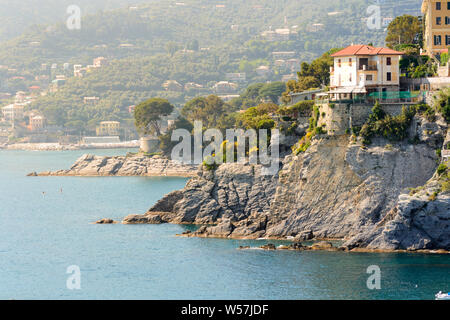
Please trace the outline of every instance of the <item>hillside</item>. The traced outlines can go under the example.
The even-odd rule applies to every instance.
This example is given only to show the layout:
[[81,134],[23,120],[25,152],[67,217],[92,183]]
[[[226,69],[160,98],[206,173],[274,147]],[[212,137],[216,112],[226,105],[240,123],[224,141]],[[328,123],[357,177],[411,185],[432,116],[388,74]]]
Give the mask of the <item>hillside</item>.
[[[238,88],[226,93],[237,94],[251,83],[282,80],[284,76],[294,76],[302,61],[309,61],[333,47],[345,46],[351,43],[372,43],[383,46],[385,29],[371,30],[366,25],[368,1],[360,0],[347,0],[336,2],[321,0],[282,0],[274,2],[267,0],[250,1],[230,0],[224,4],[218,1],[190,0],[185,2],[157,1],[128,8],[102,12],[92,15],[83,16],[81,30],[68,30],[63,22],[56,25],[35,27],[16,38],[3,43],[0,51],[0,91],[14,95],[19,90],[28,91],[29,86],[39,86],[44,90],[55,77],[62,74],[68,78],[65,85],[36,100],[30,108],[42,110],[50,124],[57,124],[76,131],[91,130],[100,120],[116,120],[127,121],[130,117],[127,107],[150,97],[159,96],[167,98],[173,103],[180,105],[196,95],[215,93],[211,88],[215,82],[226,80],[226,73],[246,73],[246,80],[240,83]],[[420,5],[420,0],[409,0],[400,6],[394,1],[384,1],[381,10],[382,17],[387,18],[406,13],[417,13]],[[103,56],[110,61],[110,65],[89,72],[82,78],[73,78],[72,68],[74,64],[88,65],[92,63],[92,58]],[[166,80],[175,80],[183,86],[190,82],[201,85],[198,89],[176,91],[164,90],[162,86]],[[278,66],[273,52],[293,52],[294,64],[289,67]],[[288,36],[279,36],[272,38],[261,33],[280,29],[290,30]],[[99,97],[99,102],[94,105],[84,105],[83,97]],[[256,71],[259,66],[267,66],[271,72],[261,74]],[[70,68],[63,70],[63,63],[69,63]]]
[[[92,58],[101,55],[105,55],[115,58],[165,52],[167,43],[172,41],[184,46],[196,39],[201,47],[219,46],[225,43],[239,45],[257,37],[261,32],[272,29],[289,27],[298,33],[292,40],[282,44],[280,49],[311,52],[317,54],[330,48],[330,38],[335,46],[341,46],[350,42],[372,42],[376,44],[382,44],[384,40],[384,29],[370,30],[364,21],[369,15],[366,11],[370,1],[362,0],[345,0],[337,2],[322,0],[282,0],[274,2],[267,0],[254,0],[250,1],[230,0],[222,5],[220,1],[189,0],[178,6],[172,1],[158,1],[154,3],[139,5],[131,9],[122,9],[102,12],[92,15],[83,16],[81,30],[67,30],[65,23],[49,26],[36,27],[20,36],[3,44],[0,50],[0,62],[14,68],[26,67],[30,68],[39,67],[41,63],[57,63],[72,59]],[[385,1],[382,7],[382,17],[386,18],[412,11],[417,13],[421,0],[408,0],[398,10],[388,4],[396,1]],[[124,49],[120,44],[130,44],[134,47]]]
[[[75,1],[67,0],[23,0],[19,1],[13,0],[0,0],[0,17],[2,24],[0,27],[0,41],[5,41],[18,36],[34,25],[51,24],[64,21],[68,15],[66,12],[68,6],[73,5]],[[92,14],[100,11],[104,11],[136,4],[145,1],[133,0],[79,0],[75,3],[80,7],[82,14]],[[145,2],[151,2],[148,0]]]

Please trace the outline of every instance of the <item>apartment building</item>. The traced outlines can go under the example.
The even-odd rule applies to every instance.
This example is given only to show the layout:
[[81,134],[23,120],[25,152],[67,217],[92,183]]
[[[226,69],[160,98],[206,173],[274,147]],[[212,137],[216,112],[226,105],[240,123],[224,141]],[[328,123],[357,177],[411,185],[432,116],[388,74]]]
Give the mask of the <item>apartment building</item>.
[[424,0],[422,4],[422,12],[424,16],[424,48],[427,54],[434,55],[447,51],[450,46],[450,1]]

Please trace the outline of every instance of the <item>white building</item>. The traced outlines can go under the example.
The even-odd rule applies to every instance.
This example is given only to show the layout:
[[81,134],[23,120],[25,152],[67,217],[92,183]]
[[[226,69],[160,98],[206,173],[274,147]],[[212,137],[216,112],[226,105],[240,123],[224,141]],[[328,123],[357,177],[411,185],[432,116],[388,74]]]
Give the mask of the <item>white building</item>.
[[2,108],[2,112],[3,116],[6,121],[11,121],[16,120],[20,121],[24,119],[24,107],[16,104],[11,104]]
[[330,85],[332,97],[338,99],[352,99],[355,95],[368,94],[375,92],[399,91],[400,79],[399,60],[403,53],[387,48],[377,48],[365,45],[352,45],[332,55],[334,59],[334,65],[331,69],[330,78]]

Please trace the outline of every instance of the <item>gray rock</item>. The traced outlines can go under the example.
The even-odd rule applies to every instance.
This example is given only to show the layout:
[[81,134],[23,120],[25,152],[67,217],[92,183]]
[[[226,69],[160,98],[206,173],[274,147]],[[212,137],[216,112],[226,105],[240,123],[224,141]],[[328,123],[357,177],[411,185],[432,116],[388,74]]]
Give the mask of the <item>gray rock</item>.
[[38,175],[71,176],[174,176],[191,177],[197,175],[198,165],[182,165],[174,161],[164,158],[156,156],[150,157],[140,154],[129,156],[118,156],[108,157],[85,154],[74,163],[69,170],[61,170],[53,172],[47,172],[41,173]]

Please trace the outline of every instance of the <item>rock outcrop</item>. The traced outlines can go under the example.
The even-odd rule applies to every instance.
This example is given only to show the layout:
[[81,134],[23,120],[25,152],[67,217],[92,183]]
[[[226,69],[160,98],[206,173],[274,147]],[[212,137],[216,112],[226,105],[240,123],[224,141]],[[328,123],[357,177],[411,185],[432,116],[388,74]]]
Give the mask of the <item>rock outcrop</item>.
[[115,156],[111,157],[86,154],[78,159],[70,169],[66,170],[61,170],[53,172],[42,172],[38,174],[32,173],[29,175],[48,176],[172,176],[191,177],[196,175],[198,170],[198,165],[186,165],[158,156],[148,156],[139,154],[128,156]]
[[[198,175],[189,181],[184,189],[165,196],[143,216],[154,220],[158,216],[165,222],[203,225],[198,230],[184,235],[201,237],[288,239],[298,241],[313,239],[338,239],[345,240],[343,248],[350,250],[364,248],[368,250],[399,250],[450,249],[450,195],[448,191],[436,192],[436,182],[434,176],[439,160],[435,152],[436,146],[441,145],[446,132],[446,125],[433,125],[422,119],[415,119],[410,136],[418,137],[418,141],[393,144],[381,139],[374,139],[371,147],[364,147],[347,136],[321,136],[314,139],[310,148],[303,153],[286,157],[278,174],[274,176],[263,176],[259,165],[239,164],[224,164],[214,171],[200,170]],[[409,195],[410,189],[425,186],[417,194]],[[436,194],[433,200],[429,198],[430,193]],[[166,212],[164,220],[161,216],[161,212]]]

